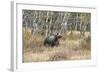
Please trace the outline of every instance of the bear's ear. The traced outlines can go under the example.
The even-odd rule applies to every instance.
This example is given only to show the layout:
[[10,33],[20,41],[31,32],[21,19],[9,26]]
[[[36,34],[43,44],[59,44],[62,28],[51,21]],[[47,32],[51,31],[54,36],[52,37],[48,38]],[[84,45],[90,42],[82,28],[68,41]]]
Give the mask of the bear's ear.
[[56,34],[59,35],[59,33]]

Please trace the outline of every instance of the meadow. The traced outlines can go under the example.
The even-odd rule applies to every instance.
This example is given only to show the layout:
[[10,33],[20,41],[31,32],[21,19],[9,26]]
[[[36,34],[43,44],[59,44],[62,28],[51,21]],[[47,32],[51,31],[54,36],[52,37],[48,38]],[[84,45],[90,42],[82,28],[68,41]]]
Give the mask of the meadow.
[[24,64],[26,62],[39,62],[52,61],[56,61],[71,60],[82,60],[91,59],[91,36],[90,32],[85,32],[84,37],[81,36],[80,31],[76,31],[74,30],[72,34],[71,31],[66,31],[66,33],[64,34],[62,34],[62,38],[60,40],[59,38],[59,43],[61,43],[57,46],[52,47],[50,46],[44,46],[43,44],[44,40],[44,36],[43,36],[39,33],[37,33],[34,35],[31,34],[31,29],[29,28],[23,28],[22,32],[23,30],[23,60]]

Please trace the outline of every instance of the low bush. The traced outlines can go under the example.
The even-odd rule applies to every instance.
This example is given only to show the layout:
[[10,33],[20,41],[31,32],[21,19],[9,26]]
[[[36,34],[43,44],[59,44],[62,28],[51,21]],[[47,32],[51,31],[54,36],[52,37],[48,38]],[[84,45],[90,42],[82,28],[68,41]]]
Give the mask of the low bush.
[[50,61],[55,61],[68,59],[68,57],[64,51],[58,51],[60,52],[56,52],[49,56]]

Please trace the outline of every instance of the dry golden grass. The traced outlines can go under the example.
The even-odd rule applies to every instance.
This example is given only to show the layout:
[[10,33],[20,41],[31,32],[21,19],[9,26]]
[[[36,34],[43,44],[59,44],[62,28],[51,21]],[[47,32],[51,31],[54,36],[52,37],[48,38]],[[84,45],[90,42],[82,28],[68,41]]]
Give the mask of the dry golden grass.
[[[67,32],[60,41],[60,45],[59,46],[51,47],[45,47],[43,44],[43,40],[44,40],[43,36],[42,36],[39,34],[34,35],[34,36],[30,34],[31,35],[29,35],[30,31],[29,30],[25,32],[29,32],[28,34],[23,34],[26,36],[31,37],[27,39],[29,40],[26,39],[27,37],[23,39],[25,44],[23,44],[24,48],[23,49],[23,62],[36,62],[49,61],[53,61],[68,60],[77,60],[86,59],[90,59],[91,57],[91,48],[90,45],[91,47],[90,43],[91,45],[90,41],[91,43],[90,39],[91,41],[90,33],[88,32],[85,33],[84,39],[81,39],[80,37],[80,33],[78,31],[74,31],[72,35],[70,35],[70,32]],[[26,40],[29,42],[24,41]]]

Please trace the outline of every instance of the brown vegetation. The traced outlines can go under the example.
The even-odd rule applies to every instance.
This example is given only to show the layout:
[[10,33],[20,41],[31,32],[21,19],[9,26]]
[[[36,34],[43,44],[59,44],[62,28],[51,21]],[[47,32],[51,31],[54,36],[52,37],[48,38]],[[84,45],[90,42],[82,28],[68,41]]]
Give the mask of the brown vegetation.
[[90,40],[91,36],[90,38],[90,34],[89,32],[85,32],[84,38],[81,38],[80,36],[80,32],[78,31],[74,31],[72,35],[70,35],[70,31],[69,31],[65,34],[64,34],[62,39],[60,41],[60,45],[58,46],[50,47],[46,47],[43,45],[44,37],[39,34],[33,35],[35,36],[31,35],[31,34],[30,30],[23,30],[24,35],[23,36],[23,62],[34,62],[49,61],[53,61],[68,60],[77,60],[86,59],[90,59],[91,57],[91,49],[90,45],[91,46]]

